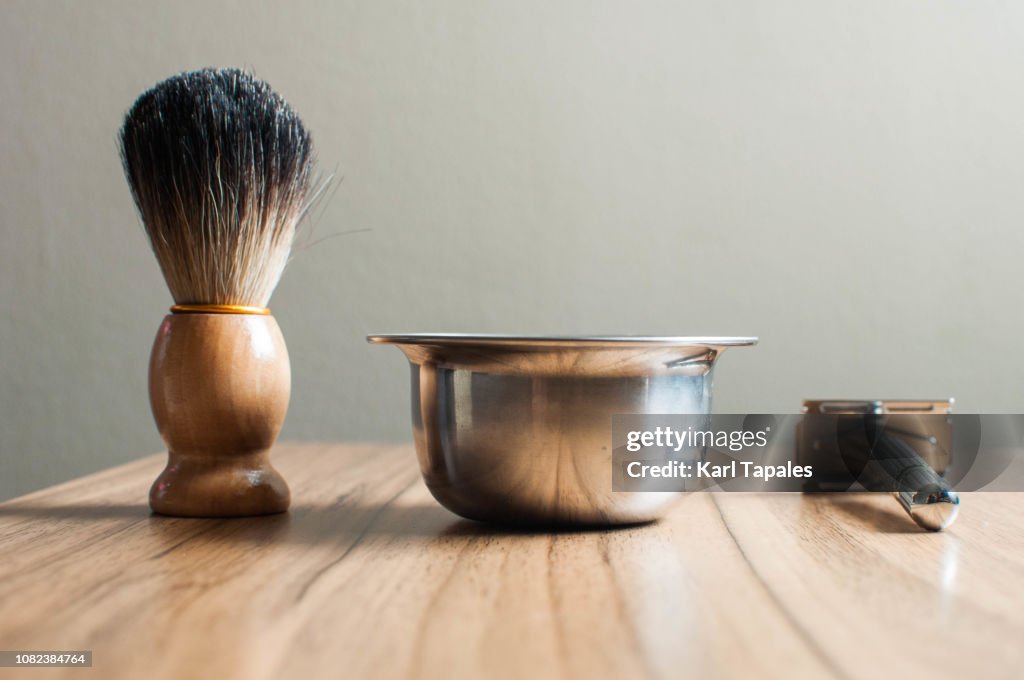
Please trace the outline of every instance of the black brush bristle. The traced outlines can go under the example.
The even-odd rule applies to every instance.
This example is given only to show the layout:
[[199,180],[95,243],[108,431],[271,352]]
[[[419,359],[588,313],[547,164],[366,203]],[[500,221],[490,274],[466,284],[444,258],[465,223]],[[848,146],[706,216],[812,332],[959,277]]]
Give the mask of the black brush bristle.
[[264,82],[238,69],[206,69],[177,75],[162,82],[140,96],[128,112],[120,133],[121,153],[127,180],[171,292],[177,303],[266,305],[288,259],[296,224],[308,206],[315,162],[310,134],[292,108]]

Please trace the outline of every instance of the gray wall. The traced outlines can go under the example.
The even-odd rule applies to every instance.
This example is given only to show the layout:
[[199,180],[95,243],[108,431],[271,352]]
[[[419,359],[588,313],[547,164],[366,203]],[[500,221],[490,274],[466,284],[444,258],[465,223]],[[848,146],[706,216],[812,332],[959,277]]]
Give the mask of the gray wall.
[[956,396],[963,411],[1024,409],[1020,254],[1024,244],[1024,4],[1003,2],[806,0],[798,2],[268,2],[260,9],[243,2],[4,2],[0,12],[0,499],[159,450],[144,386],[152,336],[170,301],[133,209],[116,154],[115,135],[122,113],[140,91],[176,71],[211,65],[250,66],[291,101],[314,132],[323,166],[344,179],[314,222],[311,241],[351,230],[369,231],[330,238],[297,253],[271,303],[291,351],[294,382],[285,438],[329,440],[408,440],[407,369],[397,350],[364,345],[367,332],[409,330],[576,333],[759,334],[760,347],[727,353],[716,374],[718,411],[791,411],[807,396]]

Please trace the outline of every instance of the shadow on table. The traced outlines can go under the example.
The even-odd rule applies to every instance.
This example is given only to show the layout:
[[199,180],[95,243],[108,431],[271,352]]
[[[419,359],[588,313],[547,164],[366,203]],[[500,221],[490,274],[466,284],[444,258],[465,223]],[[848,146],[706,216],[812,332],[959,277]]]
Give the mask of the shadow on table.
[[[377,537],[397,537],[448,540],[483,537],[582,534],[603,530],[559,528],[547,529],[489,524],[463,519],[434,503],[424,504],[371,503],[342,497],[330,505],[294,505],[288,513],[259,517],[206,519],[165,517],[153,514],[146,504],[83,504],[61,505],[18,503],[0,507],[0,535],[16,529],[21,520],[39,520],[43,525],[32,530],[44,534],[48,524],[56,531],[71,532],[80,529],[102,535],[111,535],[129,530],[143,533],[171,546],[178,546],[190,541],[205,543],[237,543],[333,544],[358,542]],[[628,526],[613,530],[629,530]]]
[[0,505],[0,519],[14,518],[38,519],[56,521],[92,521],[108,519],[143,519],[152,515],[148,506],[143,504],[98,504],[38,505],[28,502],[19,502],[14,504]]
[[841,514],[844,519],[878,532],[894,534],[919,534],[926,535],[930,533],[917,526],[912,519],[903,512],[894,498],[889,494],[834,493],[828,494],[827,507]]

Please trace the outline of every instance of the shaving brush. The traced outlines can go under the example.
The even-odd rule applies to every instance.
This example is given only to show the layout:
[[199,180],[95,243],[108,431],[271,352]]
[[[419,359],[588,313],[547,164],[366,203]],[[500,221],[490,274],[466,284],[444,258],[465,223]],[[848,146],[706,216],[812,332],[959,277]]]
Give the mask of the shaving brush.
[[242,71],[206,69],[174,76],[141,95],[126,115],[119,139],[125,173],[151,245],[175,303],[161,324],[152,351],[149,369],[149,394],[154,417],[168,452],[168,463],[150,490],[150,508],[165,515],[218,517],[256,515],[286,511],[291,497],[286,482],[270,463],[269,453],[284,420],[290,395],[290,367],[283,336],[266,306],[288,260],[297,224],[308,207],[315,163],[310,135],[290,106],[265,83]]

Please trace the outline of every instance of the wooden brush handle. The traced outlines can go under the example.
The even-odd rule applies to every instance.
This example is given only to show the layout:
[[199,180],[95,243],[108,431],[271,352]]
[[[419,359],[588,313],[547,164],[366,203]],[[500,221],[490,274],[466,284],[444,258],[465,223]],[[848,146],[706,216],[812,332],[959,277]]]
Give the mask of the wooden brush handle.
[[273,317],[244,314],[214,314],[190,313],[166,315],[154,342],[149,371],[149,393],[154,417],[169,454],[168,464],[149,491],[152,511],[166,515],[200,517],[225,517],[269,514],[286,511],[291,497],[285,481],[269,462],[269,452],[283,423],[290,395],[290,366],[283,337]]

